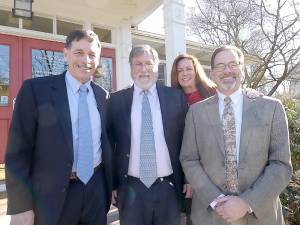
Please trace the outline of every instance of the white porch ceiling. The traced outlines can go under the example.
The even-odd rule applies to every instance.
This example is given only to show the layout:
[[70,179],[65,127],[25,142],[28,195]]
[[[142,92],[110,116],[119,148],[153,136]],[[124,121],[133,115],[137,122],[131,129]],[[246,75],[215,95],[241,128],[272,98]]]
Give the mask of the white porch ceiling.
[[51,0],[53,1],[45,0],[33,1],[33,11],[34,11],[52,14],[55,13],[60,17],[66,17],[72,19],[86,20],[93,21],[98,21],[99,24],[106,24],[110,26],[119,25],[123,20],[130,22],[134,26],[140,23],[162,4],[162,0],[62,0]]

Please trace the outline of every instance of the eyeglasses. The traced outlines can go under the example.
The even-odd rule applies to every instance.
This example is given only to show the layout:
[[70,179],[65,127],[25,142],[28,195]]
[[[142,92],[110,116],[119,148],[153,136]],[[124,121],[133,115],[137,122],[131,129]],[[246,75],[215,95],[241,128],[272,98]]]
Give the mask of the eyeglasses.
[[134,63],[136,64],[131,64],[132,67],[134,67],[139,70],[142,70],[144,66],[146,69],[147,70],[152,70],[154,68],[154,64],[152,63],[144,63],[146,64],[140,63]]
[[226,68],[227,67],[232,70],[234,70],[238,69],[239,66],[243,64],[240,62],[229,62],[228,64],[220,63],[214,66],[213,69],[214,70],[217,72],[223,72]]

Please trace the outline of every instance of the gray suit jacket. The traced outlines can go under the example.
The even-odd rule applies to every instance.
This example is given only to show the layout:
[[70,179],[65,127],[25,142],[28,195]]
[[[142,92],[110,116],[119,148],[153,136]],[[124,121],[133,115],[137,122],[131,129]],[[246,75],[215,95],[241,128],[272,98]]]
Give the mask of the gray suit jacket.
[[[280,225],[284,224],[279,196],[280,192],[286,187],[291,177],[292,171],[290,156],[288,131],[287,120],[283,107],[280,101],[269,97],[260,97],[253,99],[243,96],[243,108],[240,149],[238,172],[238,176],[240,192],[239,196],[248,202],[253,210],[253,214],[248,214],[242,219],[241,224],[258,225]],[[192,185],[194,192],[192,207],[192,219],[194,225],[221,225],[228,224],[218,216],[210,206],[211,202],[223,192],[226,196],[225,175],[224,150],[224,144],[221,120],[220,120],[217,95],[203,101],[191,106],[187,115],[183,141],[180,158],[188,182]]]

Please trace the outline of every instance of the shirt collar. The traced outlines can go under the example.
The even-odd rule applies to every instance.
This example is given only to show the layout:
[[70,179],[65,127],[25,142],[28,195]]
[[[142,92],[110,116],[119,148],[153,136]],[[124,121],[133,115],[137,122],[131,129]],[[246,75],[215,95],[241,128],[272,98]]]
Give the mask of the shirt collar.
[[[231,99],[234,105],[238,103],[242,97],[243,96],[242,94],[242,90],[240,87],[238,90],[233,93],[229,96]],[[223,103],[224,101],[224,99],[228,96],[226,96],[217,90],[217,93],[220,101],[221,100]]]
[[[78,81],[78,80],[73,77],[69,71],[67,71],[66,74],[66,80],[70,88],[73,93],[74,94],[78,93],[78,91],[80,87],[82,84],[82,83]],[[91,82],[89,79],[89,81],[84,84],[87,86],[87,87],[90,92],[91,88]]]
[[[154,84],[147,90],[150,95],[154,95],[157,91],[156,90],[156,83]],[[140,94],[144,91],[144,90],[139,87],[136,85],[134,85],[134,92],[136,92]]]

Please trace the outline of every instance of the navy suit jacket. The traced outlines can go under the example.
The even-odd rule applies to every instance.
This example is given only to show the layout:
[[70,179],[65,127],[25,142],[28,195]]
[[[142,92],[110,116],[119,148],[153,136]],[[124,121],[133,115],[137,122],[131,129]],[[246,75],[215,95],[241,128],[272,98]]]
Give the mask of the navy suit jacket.
[[[63,206],[64,201],[69,183],[69,178],[72,170],[73,158],[73,148],[71,120],[66,86],[65,73],[57,76],[37,78],[24,81],[17,97],[8,139],[6,155],[6,180],[8,203],[7,214],[14,214],[33,209],[39,220],[44,220],[45,224],[56,224]],[[102,132],[101,140],[102,146],[102,162],[104,166],[107,191],[107,212],[110,205],[112,184],[111,163],[111,150],[106,131],[107,103],[108,93],[99,86],[92,82],[91,85],[93,89],[101,118]]]
[[[133,98],[133,87],[126,89],[111,94],[109,109],[110,127],[109,127],[111,142],[113,150],[114,171],[113,174],[113,189],[116,189],[123,185],[127,180],[131,143],[131,110]],[[175,88],[163,86],[157,84],[157,90],[160,103],[164,134],[169,153],[174,177],[178,200],[183,200],[182,190],[184,179],[182,169],[179,159],[179,155],[182,141],[185,119],[187,108],[185,97],[181,91]]]

